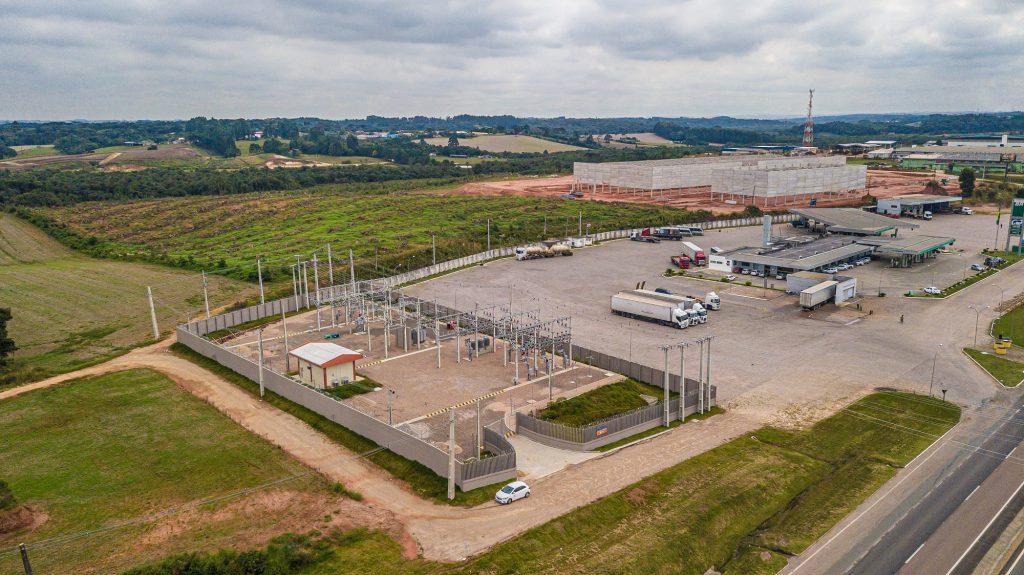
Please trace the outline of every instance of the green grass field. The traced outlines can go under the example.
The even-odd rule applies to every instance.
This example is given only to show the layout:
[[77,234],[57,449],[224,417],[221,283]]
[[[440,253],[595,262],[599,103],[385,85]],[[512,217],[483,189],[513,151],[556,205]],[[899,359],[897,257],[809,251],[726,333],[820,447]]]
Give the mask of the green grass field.
[[[566,400],[560,400],[550,404],[535,415],[540,419],[573,427],[581,427],[624,413],[644,407],[650,404],[641,396],[645,395],[661,400],[663,396],[663,390],[631,379],[603,386]],[[679,394],[671,393],[672,398]]]
[[[580,150],[584,148],[547,140],[531,136],[521,135],[499,134],[495,135],[483,135],[458,139],[461,145],[471,147],[490,152],[539,153],[546,151],[551,153]],[[428,144],[439,146],[446,146],[449,138],[426,138]]]
[[1024,363],[1017,362],[997,355],[991,350],[986,351],[982,351],[966,348],[963,351],[1002,384],[1007,387],[1015,387],[1019,385],[1024,378]]
[[[82,367],[119,353],[152,337],[145,286],[152,286],[158,300],[157,315],[162,330],[169,331],[186,310],[197,311],[202,308],[201,285],[196,274],[159,266],[92,259],[72,252],[30,224],[9,214],[0,214],[0,306],[12,308],[13,319],[7,327],[18,348],[9,367],[0,373],[0,387],[40,379]],[[226,303],[253,293],[251,285],[215,276],[210,282],[212,300]]]
[[[320,259],[326,258],[325,243],[331,242],[336,258],[344,258],[349,248],[355,249],[359,277],[421,267],[430,263],[431,233],[436,233],[438,261],[483,251],[487,244],[487,219],[491,220],[492,247],[507,246],[542,239],[546,217],[549,238],[575,232],[579,210],[593,232],[696,218],[700,214],[663,207],[516,197],[454,197],[440,193],[450,182],[416,182],[323,186],[300,191],[242,195],[175,198],[125,203],[85,203],[41,212],[88,236],[94,235],[111,245],[114,253],[156,256],[163,253],[178,259],[190,256],[210,270],[246,278],[253,270],[257,256],[263,254],[269,273],[284,281],[290,281],[289,263],[294,262],[294,254],[308,254],[320,248]],[[381,268],[373,270],[375,247]],[[215,266],[223,258],[227,270]]]
[[894,466],[904,465],[959,420],[959,409],[953,405],[911,394],[875,393],[805,431],[789,432],[768,428],[730,442],[667,469],[611,495],[530,530],[476,558],[451,565],[401,559],[399,545],[381,533],[358,530],[334,536],[333,552],[294,572],[304,575],[372,573],[384,575],[439,574],[479,574],[501,575],[627,573],[675,573],[699,575],[713,567],[727,575],[758,575],[775,573],[787,564],[785,554],[802,551],[894,474]]
[[997,336],[1001,335],[1012,340],[1016,346],[1024,346],[1024,306],[1018,306],[1002,315],[994,321],[992,333]]
[[[0,534],[0,550],[25,542],[30,543],[110,526],[187,503],[307,473],[307,469],[158,373],[147,370],[131,370],[65,384],[0,401],[0,435],[5,439],[0,455],[0,472],[19,502],[48,517],[36,530]],[[171,553],[215,549],[248,538],[255,529],[272,529],[279,511],[263,510],[257,505],[244,514],[217,503],[191,516],[194,524],[180,524],[165,537],[154,537],[153,524],[133,525],[32,550],[32,562],[36,573],[109,573]],[[281,490],[327,493],[326,481],[313,474],[280,485]],[[20,559],[14,554],[0,558],[0,573],[21,573]]]
[[15,146],[17,153],[17,158],[23,158],[47,156],[59,155],[59,152],[55,149],[53,145],[41,145],[37,146]]

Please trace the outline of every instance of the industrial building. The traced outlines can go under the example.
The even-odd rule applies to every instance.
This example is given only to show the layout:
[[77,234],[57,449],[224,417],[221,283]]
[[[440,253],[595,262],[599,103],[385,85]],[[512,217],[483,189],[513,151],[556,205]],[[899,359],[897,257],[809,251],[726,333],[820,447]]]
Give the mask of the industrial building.
[[1007,134],[999,136],[988,135],[970,136],[963,136],[947,140],[946,146],[957,147],[967,147],[1024,148],[1024,137],[1016,136],[1012,137]]
[[775,240],[772,245],[765,247],[744,247],[711,255],[709,261],[709,269],[729,273],[756,272],[760,275],[773,276],[804,271],[820,271],[839,264],[850,263],[871,255],[874,250],[873,246],[857,243],[855,238],[843,236],[832,236],[824,238],[813,236],[799,236]]
[[786,276],[786,292],[790,294],[798,294],[807,289],[826,281],[836,281],[834,303],[839,304],[856,296],[857,282],[855,278],[833,274],[814,272],[796,272]]
[[322,389],[356,381],[355,368],[355,362],[364,358],[362,354],[336,344],[327,342],[310,342],[292,349],[288,355],[297,359],[298,369],[298,376],[301,381],[316,388]]
[[961,196],[949,196],[922,194],[912,194],[878,200],[875,211],[879,214],[890,216],[910,215],[920,217],[926,211],[933,213],[947,212],[951,210],[951,203],[963,200]]
[[1017,147],[1000,148],[995,146],[965,146],[919,146],[898,148],[894,150],[892,157],[899,160],[899,167],[913,169],[942,170],[952,173],[958,173],[966,168],[987,172],[1024,172],[1024,149]]
[[767,207],[802,202],[815,197],[834,199],[857,195],[865,188],[867,168],[862,165],[846,165],[844,157],[813,158],[818,161],[809,166],[797,160],[790,162],[773,162],[767,165],[720,168],[712,168],[712,198]]
[[915,263],[919,263],[936,256],[939,251],[955,243],[955,238],[947,237],[920,235],[922,236],[907,236],[900,238],[866,237],[860,238],[856,241],[861,244],[875,247],[873,254],[880,259],[888,259],[889,267],[910,267]]

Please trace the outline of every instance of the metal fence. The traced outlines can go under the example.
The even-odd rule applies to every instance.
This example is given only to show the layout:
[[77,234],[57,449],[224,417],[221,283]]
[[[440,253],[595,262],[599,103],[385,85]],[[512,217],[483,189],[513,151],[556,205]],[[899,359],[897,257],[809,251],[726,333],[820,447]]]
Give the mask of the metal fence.
[[[664,380],[664,370],[633,362],[607,354],[576,345],[573,350],[574,360],[578,362],[594,366],[607,371],[621,374],[646,384],[661,388]],[[688,378],[685,385],[686,407],[690,408],[690,396],[696,398],[699,391],[699,382]],[[680,375],[669,373],[669,389],[674,392],[680,392]],[[711,385],[711,405],[715,405],[717,394],[717,386]]]

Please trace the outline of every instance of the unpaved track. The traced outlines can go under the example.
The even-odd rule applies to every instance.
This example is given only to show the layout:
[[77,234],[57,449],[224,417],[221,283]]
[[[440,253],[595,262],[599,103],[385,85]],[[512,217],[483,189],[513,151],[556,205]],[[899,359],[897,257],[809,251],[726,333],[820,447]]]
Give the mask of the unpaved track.
[[[591,460],[535,482],[531,498],[506,507],[491,503],[469,509],[440,505],[421,499],[381,470],[365,462],[356,454],[338,445],[296,418],[260,401],[217,375],[171,353],[168,348],[174,341],[173,337],[156,344],[137,349],[105,363],[0,392],[1,400],[75,379],[135,368],[153,369],[166,375],[187,391],[206,401],[250,431],[278,446],[304,464],[364,495],[367,503],[390,510],[405,527],[426,559],[452,561],[478,554],[498,543],[624,487],[654,473],[759,427],[760,422],[738,413],[728,413],[700,422],[694,422],[635,446]],[[409,556],[414,550],[414,543],[406,539],[401,543]]]

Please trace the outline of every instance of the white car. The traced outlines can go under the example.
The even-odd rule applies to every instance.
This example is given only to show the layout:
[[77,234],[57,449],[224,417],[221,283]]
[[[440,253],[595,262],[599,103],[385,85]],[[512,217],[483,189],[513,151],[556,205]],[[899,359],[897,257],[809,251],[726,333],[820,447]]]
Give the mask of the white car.
[[938,287],[930,286],[923,289],[924,293],[931,295],[937,295],[941,294],[941,289],[940,291]]
[[839,270],[835,267],[831,267],[823,269],[823,273],[832,274],[838,273]]
[[975,263],[977,264],[971,264],[971,270],[978,271],[984,271],[987,269],[984,265]]
[[723,278],[730,282],[736,280],[736,276],[731,274],[726,276]]
[[838,270],[842,271],[846,271],[847,270],[852,269],[852,265],[848,263],[843,263],[837,266],[836,266]]
[[505,505],[509,504],[516,500],[526,498],[530,496],[530,488],[524,481],[515,481],[500,489],[496,494],[495,501],[500,504]]

